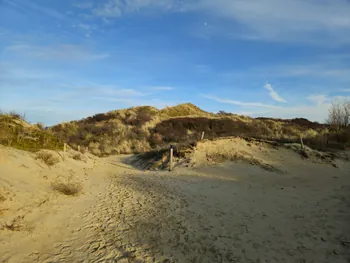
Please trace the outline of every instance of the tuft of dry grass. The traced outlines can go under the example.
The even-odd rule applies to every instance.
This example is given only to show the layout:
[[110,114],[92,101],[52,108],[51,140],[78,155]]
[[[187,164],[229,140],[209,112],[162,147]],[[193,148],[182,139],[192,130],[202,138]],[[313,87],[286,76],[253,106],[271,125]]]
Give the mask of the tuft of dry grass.
[[39,159],[43,161],[46,165],[51,166],[59,162],[59,157],[50,152],[46,151],[38,151],[40,152],[36,153],[36,158],[34,159]]
[[4,229],[6,229],[10,231],[17,232],[23,231],[27,231],[31,230],[31,228],[27,226],[26,222],[23,220],[24,216],[17,216],[17,217],[10,221],[5,223],[2,227]]
[[72,158],[75,160],[79,160],[79,161],[83,160],[83,155],[81,153],[77,153],[75,154],[74,154]]
[[82,185],[79,183],[65,182],[67,183],[55,181],[51,185],[52,189],[59,192],[60,193],[69,196],[74,196],[81,192],[82,188]]
[[7,200],[5,196],[0,193],[0,202],[3,202]]

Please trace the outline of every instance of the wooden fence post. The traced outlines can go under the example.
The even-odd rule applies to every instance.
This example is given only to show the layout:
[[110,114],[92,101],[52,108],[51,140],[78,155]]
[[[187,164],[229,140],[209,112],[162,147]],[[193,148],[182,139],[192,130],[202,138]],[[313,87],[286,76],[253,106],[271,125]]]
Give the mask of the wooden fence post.
[[202,131],[201,138],[202,141],[204,138],[205,133],[206,132]]
[[78,152],[80,152],[80,145],[78,145]]
[[67,144],[65,142],[64,145],[63,149],[64,153],[67,151]]
[[173,147],[171,144],[170,149],[170,154],[169,167],[169,171],[172,171],[173,167]]
[[304,150],[304,145],[303,141],[302,136],[300,136],[301,146],[301,150]]

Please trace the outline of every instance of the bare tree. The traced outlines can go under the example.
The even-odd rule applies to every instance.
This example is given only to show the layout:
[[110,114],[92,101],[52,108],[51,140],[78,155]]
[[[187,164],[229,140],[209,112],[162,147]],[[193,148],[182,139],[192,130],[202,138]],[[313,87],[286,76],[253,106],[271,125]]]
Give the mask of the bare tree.
[[349,126],[350,124],[350,102],[347,98],[342,100],[334,100],[331,105],[329,111],[327,122],[329,124],[334,126],[338,129],[344,128]]
[[344,116],[344,126],[347,127],[350,125],[350,101],[349,99],[345,99],[343,106]]

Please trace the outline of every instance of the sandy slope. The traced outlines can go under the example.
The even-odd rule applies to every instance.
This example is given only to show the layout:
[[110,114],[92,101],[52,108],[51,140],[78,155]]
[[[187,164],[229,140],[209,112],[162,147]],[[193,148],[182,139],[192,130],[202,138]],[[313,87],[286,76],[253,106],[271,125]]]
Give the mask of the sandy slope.
[[[337,169],[330,164],[301,160],[298,154],[286,149],[266,150],[265,154],[258,154],[256,158],[279,168],[284,173],[267,171],[258,165],[252,165],[247,162],[227,163],[213,166],[199,165],[192,169],[179,167],[172,172],[158,172],[140,171],[123,163],[120,157],[112,157],[96,160],[88,159],[86,163],[68,158],[51,168],[47,168],[29,154],[2,147],[0,151],[0,186],[10,193],[0,205],[0,209],[6,209],[0,217],[2,223],[20,215],[21,227],[15,231],[5,228],[0,231],[0,262],[295,262],[350,262],[350,256],[350,193],[350,163],[336,159]],[[85,185],[83,194],[75,197],[66,197],[51,190],[49,182],[56,176],[69,176],[69,172]],[[278,161],[269,159],[269,154],[279,155]],[[197,163],[204,150],[198,148]],[[261,150],[265,152],[265,146],[261,144]]]

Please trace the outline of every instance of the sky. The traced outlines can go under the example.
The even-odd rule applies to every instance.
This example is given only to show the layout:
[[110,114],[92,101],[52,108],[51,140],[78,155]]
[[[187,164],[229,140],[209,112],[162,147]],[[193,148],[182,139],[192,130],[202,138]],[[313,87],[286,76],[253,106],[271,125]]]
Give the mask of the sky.
[[190,102],[207,111],[216,112],[221,110],[243,115],[285,118],[305,117],[313,121],[325,122],[331,101],[350,96],[350,1],[344,0],[132,0],[0,0],[0,111],[16,111],[25,115],[30,122],[42,122],[46,125],[83,118],[94,114],[133,106],[150,105],[159,108]]

